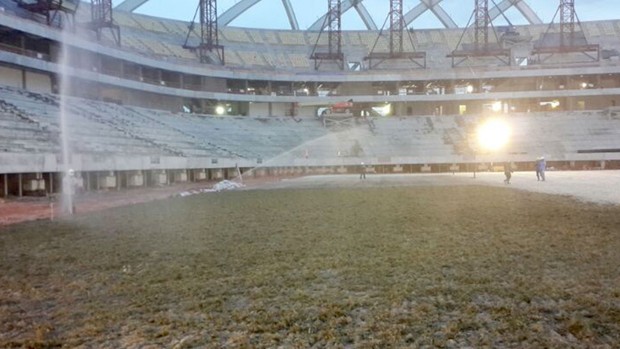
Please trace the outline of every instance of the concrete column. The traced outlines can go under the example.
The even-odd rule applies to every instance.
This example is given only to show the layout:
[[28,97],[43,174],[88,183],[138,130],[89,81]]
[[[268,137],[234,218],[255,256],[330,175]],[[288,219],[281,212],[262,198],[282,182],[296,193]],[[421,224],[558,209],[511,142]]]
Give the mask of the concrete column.
[[20,172],[18,175],[18,196],[21,197],[23,196],[23,190],[22,175]]
[[115,176],[116,180],[116,190],[119,191],[121,190],[121,181],[119,177],[123,175],[117,172],[114,176]]
[[52,194],[54,193],[54,173],[50,173],[49,178],[49,184],[50,182],[49,189],[49,193]]
[[89,191],[90,191],[91,187],[91,174],[92,173],[88,172],[86,174],[86,190]]
[[5,198],[8,197],[8,176],[9,175],[5,174],[3,176],[3,185],[4,187],[3,194]]

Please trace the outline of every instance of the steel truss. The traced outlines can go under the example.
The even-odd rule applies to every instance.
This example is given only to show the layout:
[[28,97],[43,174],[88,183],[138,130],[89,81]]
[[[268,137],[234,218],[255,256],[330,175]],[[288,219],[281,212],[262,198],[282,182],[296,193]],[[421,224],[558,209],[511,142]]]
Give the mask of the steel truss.
[[[318,70],[323,61],[336,61],[342,71],[344,68],[344,55],[342,51],[342,25],[341,21],[342,17],[342,0],[328,0],[328,11],[325,18],[325,22],[318,36],[310,58],[314,60],[315,64],[315,70]],[[325,28],[327,28],[328,41],[328,52],[317,52],[321,36],[324,32]]]
[[[369,67],[371,70],[387,60],[400,59],[408,59],[421,68],[426,68],[426,52],[415,52],[415,46],[413,40],[411,31],[407,30],[407,35],[410,41],[413,51],[409,52],[404,52],[404,39],[406,27],[405,20],[403,13],[403,0],[390,0],[390,10],[382,27],[374,43],[370,53],[363,59],[369,61]],[[375,50],[379,41],[382,37],[386,26],[389,21],[389,52],[376,52]],[[373,65],[373,60],[379,61]]]
[[[217,6],[217,0],[200,0],[194,17],[189,27],[188,33],[183,48],[192,50],[197,52],[202,63],[216,63],[225,64],[224,46],[219,44]],[[194,22],[199,12],[200,14],[200,31],[199,35],[200,41],[198,45],[189,45],[188,43],[191,35],[195,30]],[[214,61],[209,53],[211,53],[215,51],[217,58],[217,62]]]
[[57,23],[59,27],[64,27],[63,22],[57,22],[59,19],[58,15],[60,12],[65,13],[68,24],[71,29],[75,29],[75,13],[77,12],[79,5],[79,1],[49,0],[40,0],[34,1],[14,0],[18,5],[20,7],[32,12],[45,16],[47,25],[51,26]]
[[[575,10],[574,4],[575,0],[561,0],[558,8],[552,20],[547,29],[532,52],[533,54],[538,56],[538,62],[543,63],[554,55],[558,54],[581,53],[589,59],[593,61],[600,61],[600,46],[597,44],[589,44]],[[559,13],[560,17],[560,27],[559,40],[553,40],[558,37],[551,32],[555,20]]]
[[[475,0],[475,7],[466,27],[459,40],[454,51],[446,57],[452,58],[452,66],[455,67],[459,65],[463,62],[471,58],[494,57],[506,65],[511,65],[511,55],[510,50],[502,47],[498,36],[493,26],[489,13],[488,0]],[[469,28],[473,18],[474,41],[473,45],[468,48],[459,49],[466,33]],[[497,42],[491,43],[489,39],[490,31],[491,30]]]
[[121,44],[121,36],[120,27],[114,22],[113,15],[112,0],[91,0],[91,20],[90,25],[91,29],[95,31],[97,35],[97,39],[101,41],[101,34],[104,28],[108,28],[112,33],[113,38],[119,47]]

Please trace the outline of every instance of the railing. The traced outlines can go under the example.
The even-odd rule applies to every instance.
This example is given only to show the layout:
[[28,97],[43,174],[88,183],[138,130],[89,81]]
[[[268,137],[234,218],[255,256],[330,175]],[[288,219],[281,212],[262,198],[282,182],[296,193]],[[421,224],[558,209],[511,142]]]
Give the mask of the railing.
[[46,61],[51,61],[51,59],[50,55],[43,53],[25,49],[15,46],[3,43],[0,43],[0,50],[1,50],[18,54],[26,56],[33,58],[40,59]]

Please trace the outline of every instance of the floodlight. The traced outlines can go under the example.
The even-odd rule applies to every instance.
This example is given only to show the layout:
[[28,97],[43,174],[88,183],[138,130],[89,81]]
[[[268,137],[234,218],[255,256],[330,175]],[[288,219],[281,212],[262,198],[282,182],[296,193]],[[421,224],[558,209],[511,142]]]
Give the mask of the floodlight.
[[493,112],[500,112],[502,109],[502,103],[501,101],[497,101],[493,103],[491,108]]
[[490,119],[478,127],[477,134],[478,138],[478,142],[482,149],[493,151],[499,150],[507,144],[510,137],[511,131],[508,123],[500,119]]
[[215,113],[218,115],[224,115],[225,111],[226,111],[224,106],[221,105],[217,105],[215,109]]

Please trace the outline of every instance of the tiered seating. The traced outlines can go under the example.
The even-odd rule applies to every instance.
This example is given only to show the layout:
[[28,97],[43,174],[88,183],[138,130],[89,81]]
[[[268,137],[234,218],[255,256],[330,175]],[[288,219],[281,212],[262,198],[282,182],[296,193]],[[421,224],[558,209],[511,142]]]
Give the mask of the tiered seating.
[[160,148],[167,149],[173,153],[180,153],[186,156],[208,156],[217,152],[215,148],[207,146],[206,144],[176,130],[151,117],[149,111],[143,109],[119,106],[114,104],[104,103],[93,101],[84,101],[83,106],[87,106],[90,113],[97,115],[105,119],[107,123],[117,128],[124,129],[128,133],[136,136],[158,145]]
[[247,31],[240,29],[226,28],[222,30],[222,33],[225,39],[230,42],[246,43],[250,43],[251,41],[246,32]]
[[292,32],[282,31],[278,33],[278,34],[281,41],[283,45],[296,45],[303,46],[307,45],[303,32]]
[[187,35],[189,28],[188,29],[189,23],[182,22],[169,20],[167,21],[162,21],[161,24],[165,28],[167,33],[171,33],[177,36],[185,37]]
[[265,61],[262,54],[260,52],[252,51],[237,51],[237,53],[242,61],[244,65],[248,66],[255,65],[262,66],[266,65]]
[[149,47],[145,45],[143,41],[131,35],[123,35],[122,38],[122,43],[123,47],[128,47],[135,50],[144,53],[153,51],[149,48]]
[[319,37],[319,35],[320,34],[312,32],[314,33],[308,33],[307,36],[308,34],[307,40],[310,45],[315,45],[317,42],[317,37],[318,39],[318,45],[323,46],[329,45],[328,44],[328,37],[327,33],[322,33]]
[[234,51],[227,51],[225,54],[225,59],[226,65],[233,66],[242,66],[244,62],[240,59],[238,54]]
[[344,42],[348,45],[356,46],[360,46],[362,44],[360,40],[359,33],[357,32],[346,32],[348,33],[343,33]]
[[422,46],[427,44],[430,42],[429,37],[426,30],[415,30],[412,34],[414,41],[417,45]]
[[127,27],[137,29],[141,29],[141,26],[135,21],[133,16],[121,11],[118,11],[114,12],[114,20],[119,26],[123,27]]
[[[219,117],[151,110],[73,98],[67,98],[68,132],[72,151],[77,153],[131,156],[142,155],[163,155],[185,157],[211,157],[257,159],[283,159],[304,157],[306,151],[315,159],[354,155],[351,148],[358,143],[366,156],[408,158],[421,163],[462,162],[476,146],[475,129],[481,117],[473,116],[437,116],[402,118],[377,118],[372,129],[362,121],[352,128],[331,132],[315,119],[294,120],[290,118]],[[543,155],[555,159],[567,159],[586,156],[590,152],[608,149],[620,149],[620,111],[582,112],[515,114],[505,117],[512,130],[510,145],[505,151],[528,159]],[[59,153],[60,108],[58,96],[34,93],[9,87],[0,87],[0,152],[25,153]]]
[[455,49],[462,35],[462,30],[446,30],[445,33],[446,45],[453,50]]
[[288,56],[290,60],[293,67],[296,68],[306,68],[310,67],[309,55],[301,54],[289,54]]
[[165,49],[172,53],[170,54],[174,57],[183,59],[194,60],[196,59],[196,54],[188,50],[183,48],[180,44],[173,44],[162,41],[158,41],[159,45],[164,49]]
[[164,33],[169,33],[166,27],[162,25],[161,20],[156,18],[140,15],[134,15],[133,17],[140,27],[147,31],[153,32]]
[[3,111],[3,107],[0,102],[0,152],[23,153],[42,153],[50,150],[55,151],[59,150],[58,140],[54,133],[49,130],[42,127],[38,124],[19,117],[11,112]]
[[272,53],[270,54],[265,54],[264,57],[267,62],[267,64],[275,68],[279,68],[290,67],[291,65],[286,54],[280,53]]
[[603,22],[599,22],[600,24],[600,28],[599,26],[602,35],[611,36],[615,36],[616,34],[617,36],[616,31],[614,24],[610,22],[605,21]]
[[248,33],[253,43],[261,45],[265,44],[265,39],[264,41],[262,34],[261,36],[261,32],[254,30],[250,30],[246,33]]
[[262,34],[264,38],[265,38],[267,43],[274,45],[276,45],[280,44],[278,37],[274,31],[262,31]]
[[[81,107],[83,101],[69,98],[68,101],[69,107],[65,116],[70,147],[73,152],[97,154],[109,154],[114,153],[140,155],[163,154],[170,153],[157,148],[145,141],[128,135],[124,130],[111,127],[105,117],[101,118],[96,115],[91,115]],[[34,123],[38,124],[42,131],[48,130],[51,138],[50,144],[44,143],[39,147],[33,146],[33,140],[39,140],[37,137],[23,139],[25,149],[34,149],[39,153],[59,153],[59,142],[58,135],[60,131],[60,109],[57,97],[50,95],[39,94],[21,90],[4,87],[0,89],[0,100],[15,106],[19,110],[27,113],[27,117],[32,119]],[[12,111],[12,116],[21,115],[17,112]]]
[[582,23],[582,28],[583,28],[585,32],[587,37],[597,37],[601,35],[601,31],[599,27],[600,23],[596,22],[598,23]]

